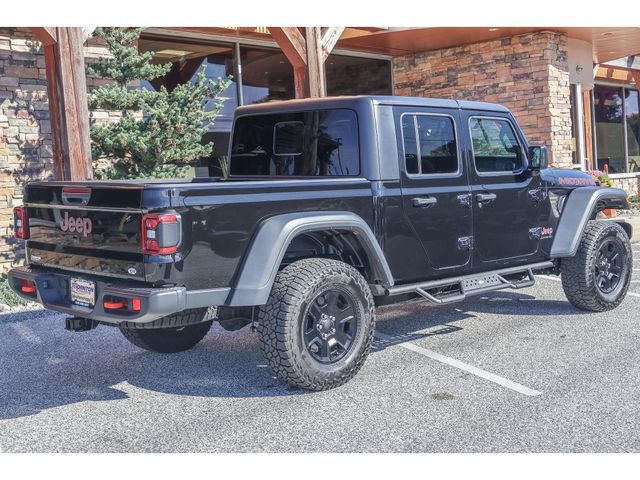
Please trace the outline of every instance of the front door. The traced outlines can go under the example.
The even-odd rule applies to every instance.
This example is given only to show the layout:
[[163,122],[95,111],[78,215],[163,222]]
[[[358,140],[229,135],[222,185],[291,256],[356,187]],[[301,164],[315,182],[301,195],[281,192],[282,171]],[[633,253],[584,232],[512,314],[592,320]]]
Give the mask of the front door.
[[472,207],[466,167],[463,161],[456,125],[459,118],[459,111],[442,109],[416,109],[406,108],[398,110],[396,119],[402,131],[402,144],[400,166],[403,211],[416,235],[420,240],[430,269],[422,278],[456,273],[470,267],[472,241]]
[[509,114],[464,111],[463,122],[467,128],[468,152],[470,160],[469,165],[473,202],[474,268],[485,269],[495,266],[520,263],[536,255],[538,248],[538,241],[532,234],[532,229],[538,226],[540,189],[539,184],[539,176],[534,176],[528,168],[524,144]]

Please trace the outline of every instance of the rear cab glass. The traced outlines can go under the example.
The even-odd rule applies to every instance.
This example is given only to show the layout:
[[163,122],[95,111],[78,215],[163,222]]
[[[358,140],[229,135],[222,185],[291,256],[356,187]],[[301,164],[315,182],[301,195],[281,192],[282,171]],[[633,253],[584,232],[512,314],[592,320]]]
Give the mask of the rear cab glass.
[[352,109],[331,109],[241,116],[236,119],[231,150],[229,170],[230,175],[243,176],[274,176],[297,177],[358,176],[360,172],[360,158],[357,115]]

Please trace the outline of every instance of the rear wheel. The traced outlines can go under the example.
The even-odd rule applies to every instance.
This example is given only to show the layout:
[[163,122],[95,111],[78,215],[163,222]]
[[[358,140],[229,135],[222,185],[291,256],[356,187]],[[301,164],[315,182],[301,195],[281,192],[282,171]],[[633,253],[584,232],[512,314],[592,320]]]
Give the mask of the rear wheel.
[[258,326],[262,350],[271,368],[278,377],[289,385],[317,391],[333,388],[343,384],[353,377],[362,366],[367,356],[372,342],[375,324],[374,302],[369,286],[360,273],[352,267],[339,261],[324,259],[304,259],[292,264],[281,271],[275,281],[267,304],[260,308]]
[[154,326],[161,325],[167,325],[160,328],[144,328],[140,326],[134,327],[121,325],[120,329],[125,338],[138,347],[151,351],[163,353],[174,353],[190,349],[203,339],[211,327],[213,321],[203,321],[208,309],[193,309],[171,315],[154,322]]
[[629,239],[621,226],[613,222],[590,221],[585,230],[576,255],[571,258],[563,259],[561,265],[561,274],[563,289],[569,301],[575,306],[584,310],[600,312],[616,308],[623,300],[626,295],[631,278],[632,260],[632,249]]

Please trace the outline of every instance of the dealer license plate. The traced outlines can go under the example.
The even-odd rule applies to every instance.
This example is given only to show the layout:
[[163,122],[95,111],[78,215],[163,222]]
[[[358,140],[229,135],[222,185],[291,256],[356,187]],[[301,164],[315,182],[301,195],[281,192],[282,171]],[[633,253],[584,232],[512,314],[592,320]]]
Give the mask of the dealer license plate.
[[82,279],[72,278],[70,281],[70,294],[72,303],[80,306],[89,307],[93,307],[95,303],[95,282]]

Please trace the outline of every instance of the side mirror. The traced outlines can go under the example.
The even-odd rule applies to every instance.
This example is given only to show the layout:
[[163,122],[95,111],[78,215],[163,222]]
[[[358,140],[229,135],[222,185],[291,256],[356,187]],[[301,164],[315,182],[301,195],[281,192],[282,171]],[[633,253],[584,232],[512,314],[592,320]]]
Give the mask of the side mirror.
[[529,168],[533,170],[540,170],[544,169],[548,167],[548,154],[546,146],[530,146],[528,152]]

